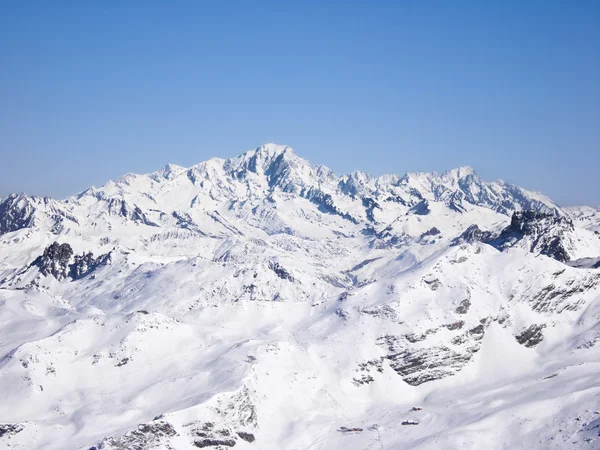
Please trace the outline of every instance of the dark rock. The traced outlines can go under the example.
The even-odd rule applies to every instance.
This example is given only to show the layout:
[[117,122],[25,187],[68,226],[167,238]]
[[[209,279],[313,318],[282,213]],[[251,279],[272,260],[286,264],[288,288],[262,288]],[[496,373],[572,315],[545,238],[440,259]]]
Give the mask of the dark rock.
[[462,214],[462,213],[466,212],[466,210],[463,205],[462,207],[462,202],[456,201],[457,200],[452,200],[447,203],[448,208],[454,211]]
[[80,279],[90,274],[99,267],[103,266],[109,263],[111,259],[111,253],[105,254],[95,258],[92,252],[88,252],[81,255],[76,255],[74,258],[74,262],[69,267],[69,276],[74,280]]
[[347,433],[359,433],[363,431],[364,430],[362,428],[354,427],[350,427],[341,426],[338,431],[340,432]]
[[446,328],[452,331],[460,329],[463,327],[465,322],[461,320],[447,325],[446,324]]
[[426,382],[437,380],[455,374],[457,367],[462,367],[469,359],[445,346],[422,349],[416,349],[406,350],[401,353],[388,355],[388,359],[391,361],[390,365],[403,379],[408,385],[417,386]]
[[35,209],[29,198],[24,195],[13,194],[0,201],[0,235],[6,233],[33,226],[34,222],[34,215]]
[[553,312],[560,313],[565,310],[576,310],[583,305],[583,300],[580,295],[600,285],[600,274],[590,274],[583,279],[572,283],[565,287],[549,284],[531,298],[525,298],[530,303],[533,310],[539,312]]
[[459,314],[466,314],[468,311],[471,305],[471,303],[469,299],[463,299],[460,304],[455,310],[456,313]]
[[349,316],[347,312],[340,308],[339,308],[335,310],[335,314],[344,320],[348,320]]
[[543,335],[542,331],[546,325],[544,324],[535,324],[528,327],[522,331],[519,335],[515,336],[518,343],[527,347],[533,347],[540,343],[543,339]]
[[355,224],[359,224],[358,220],[349,214],[341,211],[335,204],[333,198],[330,194],[326,194],[319,189],[311,188],[300,194],[305,198],[316,204],[321,212],[337,215]]
[[432,278],[427,278],[422,280],[430,287],[430,289],[433,291],[437,290],[441,285],[441,282],[436,278],[430,279]]
[[108,213],[112,215],[118,215],[132,221],[150,226],[156,227],[160,226],[148,219],[145,213],[136,205],[131,206],[125,201],[120,199],[112,198],[108,200]]
[[255,437],[252,433],[242,432],[237,432],[237,435],[242,439],[247,442],[251,443],[255,441]]
[[200,440],[194,441],[194,446],[201,448],[209,447],[214,446],[221,446],[232,447],[236,445],[236,441],[232,439],[221,439],[208,438]]
[[567,262],[570,258],[566,246],[565,241],[574,230],[573,222],[568,218],[554,214],[527,210],[512,213],[511,223],[497,236],[490,232],[484,232],[476,225],[472,225],[453,241],[451,245],[458,245],[464,243],[482,242],[492,245],[501,251],[513,247],[527,238],[528,250],[533,253],[538,253],[555,259],[562,262]]
[[399,234],[395,234],[393,231],[393,227],[390,225],[379,232],[375,233],[374,238],[370,243],[371,248],[381,249],[390,248],[397,246],[402,246],[409,242],[412,238],[405,233]]
[[176,225],[177,227],[189,230],[204,236],[206,236],[206,234],[200,230],[199,226],[195,223],[189,214],[185,213],[179,213],[173,210],[172,215],[177,221]]
[[474,328],[469,330],[468,333],[472,335],[483,335],[485,331],[485,328],[483,324],[481,324]]
[[82,278],[90,274],[99,267],[108,264],[112,258],[110,253],[102,255],[97,258],[94,257],[92,252],[85,253],[74,257],[74,262],[70,264],[73,253],[71,246],[67,243],[61,244],[54,242],[43,251],[45,252],[33,262],[31,266],[37,266],[42,274],[45,276],[53,275],[57,280],[61,281],[68,277],[77,280]]
[[432,227],[432,228],[422,234],[421,237],[431,236],[435,236],[441,234],[441,232],[438,228],[434,227]]
[[104,439],[101,443],[94,447],[90,448],[90,450],[94,448],[98,449],[108,447],[117,450],[146,450],[152,448],[156,448],[168,438],[178,435],[175,429],[170,423],[163,421],[157,421],[138,425],[137,429],[131,431],[120,437],[111,437]]
[[268,267],[276,274],[279,278],[294,282],[294,278],[288,270],[282,267],[279,263],[280,262],[273,261],[269,261]]
[[564,243],[564,237],[568,234],[574,231],[574,226],[572,221],[565,217],[550,214],[531,211],[521,211],[513,213],[511,220],[511,224],[502,231],[499,237],[490,243],[501,250],[513,246],[525,237],[531,238],[531,244],[529,251],[538,253],[555,259],[562,262],[568,262],[570,258]]
[[359,386],[373,382],[374,378],[369,373],[374,369],[381,374],[384,370],[383,365],[384,358],[380,358],[367,361],[359,364],[358,368],[356,369],[360,376],[353,378],[353,383],[355,386]]
[[418,203],[414,206],[409,209],[408,214],[422,215],[426,215],[430,213],[429,202],[426,200],[422,200],[422,201]]
[[381,208],[379,204],[373,199],[371,198],[366,197],[362,198],[362,203],[365,208],[365,212],[368,220],[372,222],[376,222],[374,215],[374,209],[376,208],[381,210]]
[[46,276],[52,275],[59,281],[64,279],[67,277],[69,270],[69,263],[73,253],[71,246],[67,243],[61,244],[55,242],[44,250],[44,253],[35,260],[32,265],[37,266],[42,274]]
[[[420,335],[413,334],[396,336],[392,335],[387,335],[378,339],[378,344],[387,346],[387,354],[385,358],[390,361],[390,367],[400,375],[406,383],[415,386],[454,375],[462,369],[471,359],[475,353],[479,351],[488,321],[485,322],[452,339],[453,348],[440,344],[427,347],[420,343],[429,334],[435,333],[439,329],[431,329]],[[455,329],[460,329],[464,324],[458,323]]]
[[339,302],[346,300],[349,296],[353,295],[346,291],[342,293],[338,296],[338,301],[341,301]]
[[459,245],[463,243],[469,243],[482,242],[486,243],[494,237],[493,233],[481,230],[477,225],[471,225],[457,238],[452,241],[452,245]]
[[348,272],[353,272],[358,270],[373,262],[378,260],[382,258],[381,257],[378,257],[374,258],[365,260],[351,268]]
[[20,433],[23,429],[23,426],[19,424],[0,424],[0,438],[7,437]]

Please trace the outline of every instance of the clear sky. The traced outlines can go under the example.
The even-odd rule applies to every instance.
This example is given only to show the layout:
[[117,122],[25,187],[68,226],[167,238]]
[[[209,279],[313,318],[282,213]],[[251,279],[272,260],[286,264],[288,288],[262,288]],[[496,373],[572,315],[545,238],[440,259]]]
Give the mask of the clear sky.
[[150,172],[169,162],[189,166],[214,156],[231,157],[267,142],[286,143],[311,162],[325,164],[340,174],[357,169],[374,174],[442,170],[471,164],[484,179],[501,179],[546,193],[561,204],[600,204],[600,0],[449,1],[445,0],[347,1],[64,1],[0,1],[0,195],[15,192],[63,197],[129,172]]

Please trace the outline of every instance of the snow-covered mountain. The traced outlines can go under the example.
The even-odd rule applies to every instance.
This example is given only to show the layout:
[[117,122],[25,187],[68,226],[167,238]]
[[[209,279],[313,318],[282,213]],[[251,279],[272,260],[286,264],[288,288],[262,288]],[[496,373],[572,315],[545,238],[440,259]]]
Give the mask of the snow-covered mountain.
[[0,200],[0,405],[0,449],[175,449],[198,448],[281,449],[514,448],[600,448],[600,266],[600,213],[592,208],[561,208],[545,196],[501,182],[484,182],[469,166],[449,171],[373,177],[358,171],[338,178],[328,167],[310,165],[288,147],[269,144],[232,159],[212,159],[189,168],[171,165],[148,175],[131,174],[64,200],[14,195]]

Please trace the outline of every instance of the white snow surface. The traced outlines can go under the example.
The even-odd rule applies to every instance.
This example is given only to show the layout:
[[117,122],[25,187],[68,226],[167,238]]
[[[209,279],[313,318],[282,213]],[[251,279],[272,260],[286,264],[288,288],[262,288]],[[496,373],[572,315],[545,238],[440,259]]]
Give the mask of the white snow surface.
[[[510,224],[512,212],[525,209],[572,219],[573,231],[546,230],[563,241],[571,259],[600,258],[599,212],[592,208],[561,208],[546,197],[502,182],[485,182],[469,167],[444,172],[372,177],[359,171],[339,177],[326,167],[310,165],[286,146],[268,144],[232,159],[212,159],[189,168],[171,165],[148,175],[130,174],[62,201],[17,195],[3,201],[12,208],[4,214],[5,229],[0,242],[0,449],[183,449],[204,448],[267,449],[600,449],[600,269],[573,267],[540,253],[527,241],[502,251],[486,242],[456,243],[455,239],[472,225],[497,234]],[[75,254],[110,255],[107,263],[78,278],[44,275],[36,260],[51,243],[69,244]]]

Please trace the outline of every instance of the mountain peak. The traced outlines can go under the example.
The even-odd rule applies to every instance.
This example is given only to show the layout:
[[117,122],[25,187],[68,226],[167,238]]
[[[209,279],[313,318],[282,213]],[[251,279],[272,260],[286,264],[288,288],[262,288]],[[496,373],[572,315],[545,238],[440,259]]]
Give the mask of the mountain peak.
[[274,143],[267,143],[260,146],[253,151],[271,155],[278,155],[284,153],[291,155],[296,155],[292,148],[286,145],[282,145]]
[[446,171],[442,173],[441,177],[444,178],[462,179],[470,175],[477,175],[474,169],[470,166],[462,166],[457,168]]
[[185,168],[171,163],[168,163],[161,169],[153,174],[151,175],[156,175],[152,178],[156,178],[160,179],[161,178],[168,179],[170,178],[179,172],[180,172],[186,169]]

